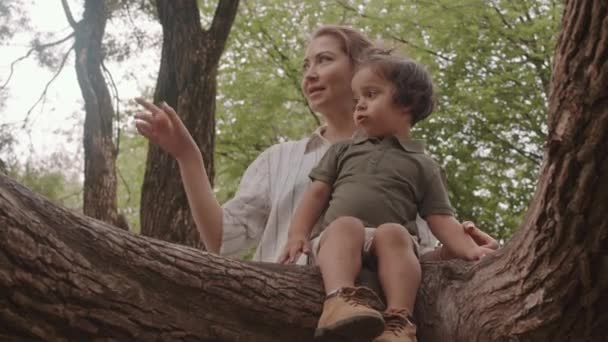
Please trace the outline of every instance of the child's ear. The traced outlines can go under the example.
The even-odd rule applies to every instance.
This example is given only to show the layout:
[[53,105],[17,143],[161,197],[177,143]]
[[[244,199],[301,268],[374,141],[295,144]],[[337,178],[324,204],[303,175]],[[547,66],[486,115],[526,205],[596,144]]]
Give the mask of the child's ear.
[[408,117],[409,120],[408,120],[410,124],[413,122],[413,116],[411,112],[411,110],[409,106],[401,106],[400,113],[401,111],[401,114],[407,117]]
[[411,115],[411,110],[409,106],[404,106],[402,105],[400,109],[401,113],[404,115]]

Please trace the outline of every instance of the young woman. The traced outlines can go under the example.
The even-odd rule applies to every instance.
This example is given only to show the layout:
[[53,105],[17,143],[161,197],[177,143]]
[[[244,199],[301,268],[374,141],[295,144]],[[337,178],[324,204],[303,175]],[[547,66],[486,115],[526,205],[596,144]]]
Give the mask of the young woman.
[[[302,89],[310,107],[323,116],[325,124],[305,139],[277,144],[265,151],[247,168],[235,197],[221,206],[215,198],[205,170],[201,153],[176,113],[164,102],[159,107],[142,99],[136,99],[147,111],[136,114],[136,127],[141,134],[176,158],[196,226],[208,251],[231,256],[236,255],[255,245],[256,249],[253,260],[271,262],[277,261],[287,240],[288,230],[295,207],[310,182],[308,175],[332,143],[350,138],[356,129],[353,120],[353,96],[350,83],[357,63],[372,44],[362,33],[347,27],[327,25],[319,28],[311,36],[303,61]],[[421,219],[419,223],[421,254],[423,259],[435,259],[452,257],[444,249],[433,250],[435,240]],[[498,246],[495,240],[470,224],[467,231],[479,245],[494,248]],[[306,257],[299,257],[298,264],[306,263]]]

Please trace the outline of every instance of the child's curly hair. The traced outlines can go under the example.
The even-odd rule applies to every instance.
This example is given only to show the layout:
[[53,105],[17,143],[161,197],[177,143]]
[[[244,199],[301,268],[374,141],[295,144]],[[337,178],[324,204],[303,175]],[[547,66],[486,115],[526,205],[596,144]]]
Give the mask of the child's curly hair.
[[392,50],[388,49],[374,48],[369,50],[366,56],[358,66],[358,70],[365,68],[369,68],[379,76],[393,84],[395,91],[393,95],[393,99],[395,103],[409,108],[412,118],[412,126],[428,117],[433,112],[434,106],[434,89],[431,76],[423,65],[408,58],[392,55]]

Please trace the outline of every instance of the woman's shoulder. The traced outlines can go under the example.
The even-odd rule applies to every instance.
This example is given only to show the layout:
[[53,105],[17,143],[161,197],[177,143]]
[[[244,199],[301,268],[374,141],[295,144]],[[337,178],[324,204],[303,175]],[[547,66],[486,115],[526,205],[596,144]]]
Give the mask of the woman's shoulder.
[[306,140],[309,140],[307,139],[302,139],[300,140],[292,140],[284,141],[274,144],[267,148],[265,152],[272,154],[288,151],[293,151],[299,149],[300,149],[306,145]]
[[300,155],[304,153],[306,148],[312,138],[308,137],[302,139],[296,140],[290,140],[277,143],[268,147],[263,153],[265,153],[274,156],[274,155],[287,153],[291,154]]

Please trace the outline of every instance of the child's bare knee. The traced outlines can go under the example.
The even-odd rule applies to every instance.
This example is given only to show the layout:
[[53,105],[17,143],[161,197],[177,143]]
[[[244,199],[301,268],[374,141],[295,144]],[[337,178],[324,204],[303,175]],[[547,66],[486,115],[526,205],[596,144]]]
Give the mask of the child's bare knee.
[[361,220],[354,217],[348,216],[344,216],[336,219],[325,229],[324,235],[336,233],[342,233],[351,234],[362,235],[364,231],[364,226]]
[[[348,241],[363,244],[365,233],[365,228],[361,220],[354,217],[344,216],[345,217],[340,217],[330,223],[321,236],[319,244],[320,248],[326,245],[327,239],[332,240],[336,243],[343,244]],[[338,236],[338,240],[334,238]]]
[[406,228],[399,224],[393,223],[386,223],[378,226],[374,235],[374,242],[378,245],[382,245],[397,246],[400,248],[413,248],[413,243],[412,238]]

